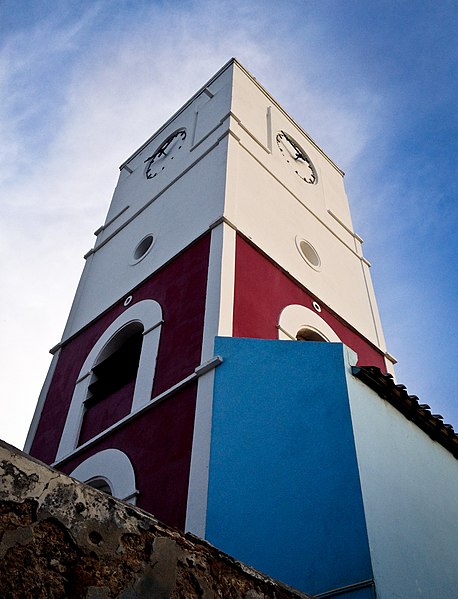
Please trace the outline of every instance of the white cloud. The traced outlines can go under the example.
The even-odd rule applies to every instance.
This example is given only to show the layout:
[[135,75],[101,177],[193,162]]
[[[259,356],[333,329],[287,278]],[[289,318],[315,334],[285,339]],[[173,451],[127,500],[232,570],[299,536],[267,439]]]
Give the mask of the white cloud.
[[[48,364],[47,350],[59,340],[82,266],[84,254],[93,243],[92,233],[103,221],[117,177],[118,166],[234,54],[274,95],[312,135],[317,131],[317,140],[344,169],[357,168],[368,146],[382,129],[384,106],[379,91],[371,89],[353,73],[351,87],[346,87],[344,73],[338,79],[335,66],[320,54],[320,40],[315,31],[309,48],[307,38],[318,25],[304,22],[295,25],[288,9],[260,2],[240,7],[232,3],[200,1],[167,9],[147,2],[112,15],[111,3],[97,2],[75,20],[50,15],[31,29],[9,35],[0,57],[4,105],[0,112],[0,133],[7,147],[3,163],[2,203],[6,209],[1,234],[5,274],[2,281],[2,360],[7,376],[2,379],[2,395],[8,402],[9,417],[2,420],[0,436],[21,446]],[[365,157],[368,166],[378,159],[373,145],[371,157]],[[292,60],[292,50],[304,52]],[[324,76],[333,71],[333,84]],[[302,31],[304,38],[296,38],[294,32]]]

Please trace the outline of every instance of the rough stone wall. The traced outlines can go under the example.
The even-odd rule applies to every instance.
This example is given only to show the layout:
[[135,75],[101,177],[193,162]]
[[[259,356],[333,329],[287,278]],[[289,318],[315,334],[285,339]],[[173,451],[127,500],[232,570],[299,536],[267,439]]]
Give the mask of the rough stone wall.
[[303,599],[307,596],[285,586],[227,556],[204,541],[166,526],[147,513],[110,497],[46,466],[0,440],[0,599],[84,598],[89,599],[156,599],[177,598],[224,599]]

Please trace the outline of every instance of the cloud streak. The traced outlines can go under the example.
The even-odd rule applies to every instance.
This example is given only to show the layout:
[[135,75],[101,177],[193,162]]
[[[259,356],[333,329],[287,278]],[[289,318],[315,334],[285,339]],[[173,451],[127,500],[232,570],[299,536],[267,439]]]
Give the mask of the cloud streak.
[[[7,419],[1,424],[0,437],[21,446],[48,366],[47,350],[59,340],[83,264],[82,256],[93,244],[92,232],[103,222],[117,177],[117,167],[234,54],[336,161],[349,175],[358,222],[375,238],[374,247],[383,254],[379,222],[385,205],[392,211],[404,189],[399,171],[383,180],[379,172],[394,134],[387,124],[394,100],[386,89],[376,87],[365,75],[365,65],[345,70],[354,58],[351,48],[341,47],[329,36],[334,30],[323,13],[314,14],[314,20],[304,18],[303,2],[288,3],[288,9],[275,3],[255,2],[249,5],[226,2],[211,3],[203,0],[175,4],[119,1],[115,12],[112,3],[101,1],[90,5],[66,3],[66,11],[45,10],[38,21],[13,28],[0,51],[1,108],[0,131],[5,148],[0,186],[4,216],[0,232],[5,274],[2,283],[2,359],[7,375],[2,381],[2,395],[9,399]],[[406,229],[401,221],[394,223],[389,242]],[[398,285],[396,292],[401,298],[412,290]],[[370,176],[384,185],[376,189],[367,182]],[[415,209],[414,197],[404,199]],[[413,325],[405,323],[405,336]]]

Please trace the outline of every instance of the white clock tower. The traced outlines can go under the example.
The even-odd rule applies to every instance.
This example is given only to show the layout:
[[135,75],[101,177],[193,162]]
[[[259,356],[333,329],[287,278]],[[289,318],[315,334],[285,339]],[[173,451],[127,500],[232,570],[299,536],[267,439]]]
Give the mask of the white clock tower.
[[[353,228],[341,170],[241,65],[233,58],[120,167],[120,176],[104,223],[97,231],[96,245],[85,255],[85,265],[63,336],[57,346],[29,433],[26,450],[46,463],[150,512],[166,523],[192,532],[226,548],[223,531],[231,533],[233,524],[218,525],[224,506],[237,506],[238,486],[228,497],[223,494],[235,480],[243,491],[239,506],[250,496],[253,504],[234,513],[234,521],[248,532],[271,495],[274,503],[264,511],[267,522],[282,507],[281,523],[291,520],[292,537],[298,525],[322,522],[313,510],[304,515],[302,510],[313,498],[303,490],[316,485],[317,510],[332,500],[325,515],[336,529],[349,522],[367,559],[368,549],[348,405],[338,404],[347,394],[346,374],[334,385],[348,355],[361,367],[372,367],[382,376],[392,372],[394,359],[387,353],[370,274],[370,265],[362,254],[362,241]],[[346,580],[346,549],[353,531],[346,529],[335,535],[342,541],[342,577],[300,583],[306,591],[318,593]],[[351,578],[351,584],[371,574],[370,562],[356,556],[352,563],[366,565]],[[289,577],[286,557],[284,580],[295,585],[300,566]],[[252,455],[253,471],[238,480]],[[337,496],[343,512],[330,517]],[[277,545],[283,550],[292,539],[288,535]],[[261,556],[259,568],[276,560]],[[263,431],[267,431],[255,448],[252,441]],[[256,547],[255,533],[248,549]],[[300,507],[293,519],[295,500]]]

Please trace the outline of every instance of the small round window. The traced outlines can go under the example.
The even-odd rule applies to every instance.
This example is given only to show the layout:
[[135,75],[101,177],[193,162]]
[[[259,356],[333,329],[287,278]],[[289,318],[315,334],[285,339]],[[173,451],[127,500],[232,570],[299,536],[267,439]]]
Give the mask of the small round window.
[[304,239],[296,238],[296,245],[303,259],[315,270],[319,270],[321,266],[321,260],[318,253],[315,249],[309,242]]
[[154,239],[153,235],[150,234],[145,237],[139,242],[134,251],[133,258],[135,262],[139,261],[145,257],[151,249],[153,245]]

